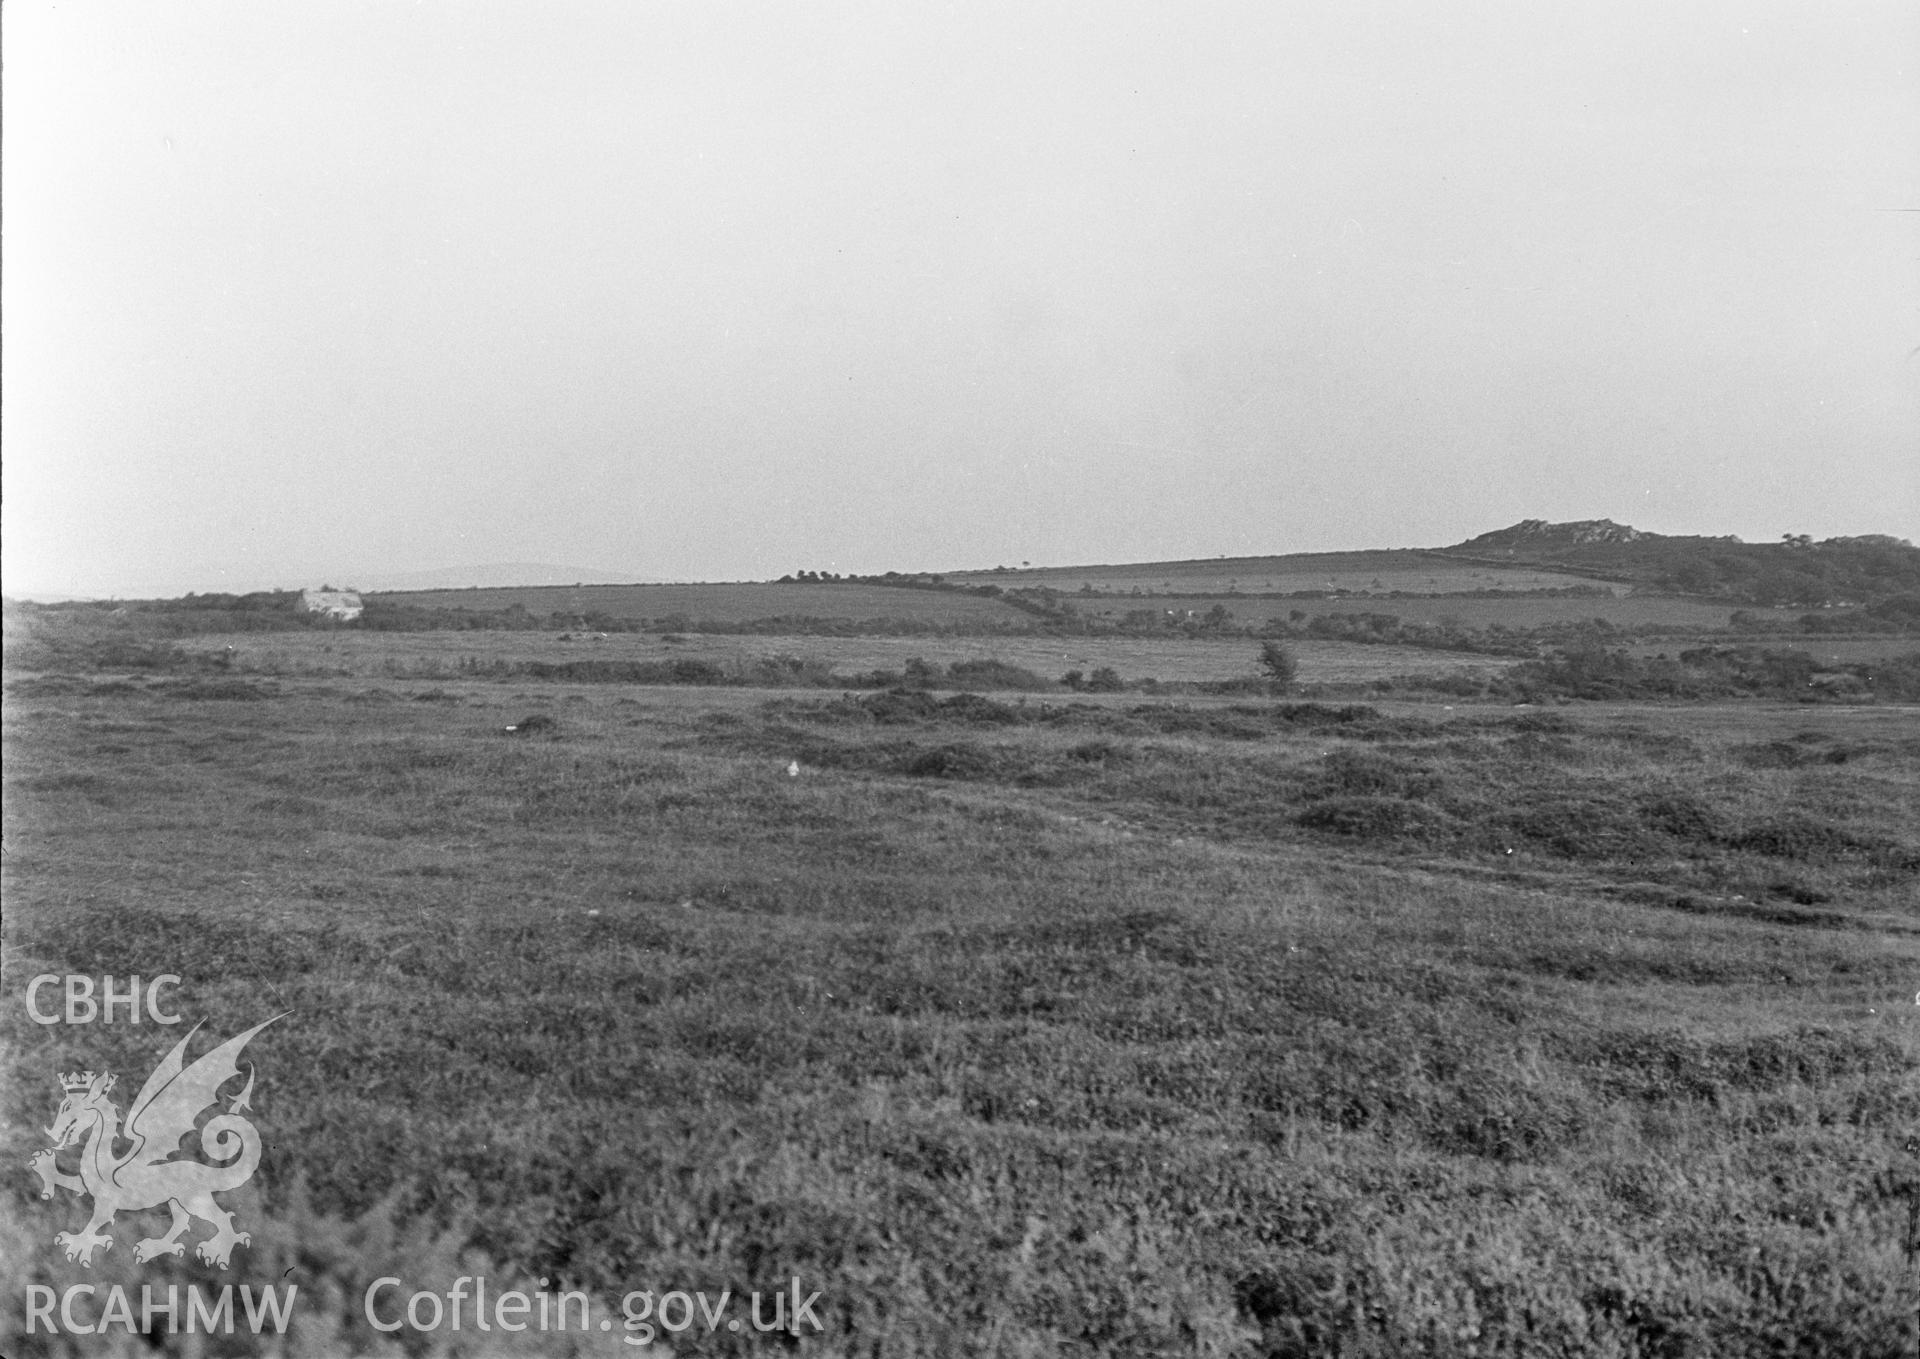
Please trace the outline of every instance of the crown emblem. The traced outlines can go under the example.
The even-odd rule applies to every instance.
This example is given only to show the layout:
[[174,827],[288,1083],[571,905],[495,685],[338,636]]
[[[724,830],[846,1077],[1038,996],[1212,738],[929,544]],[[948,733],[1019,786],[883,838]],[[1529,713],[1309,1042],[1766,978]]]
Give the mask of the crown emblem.
[[83,1072],[75,1072],[62,1074],[60,1078],[63,1089],[69,1093],[77,1093],[87,1090],[95,1078],[96,1072],[90,1070]]

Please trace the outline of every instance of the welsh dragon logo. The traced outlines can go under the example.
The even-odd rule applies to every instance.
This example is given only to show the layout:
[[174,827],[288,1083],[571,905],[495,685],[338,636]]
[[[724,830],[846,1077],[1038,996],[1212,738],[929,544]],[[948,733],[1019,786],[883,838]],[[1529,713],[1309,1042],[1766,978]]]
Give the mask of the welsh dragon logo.
[[[52,1127],[45,1130],[54,1143],[27,1163],[42,1181],[42,1199],[61,1187],[93,1200],[92,1218],[81,1232],[59,1232],[54,1239],[69,1259],[91,1268],[93,1253],[115,1244],[105,1230],[119,1211],[135,1212],[167,1204],[173,1217],[167,1233],[137,1242],[133,1257],[143,1263],[163,1255],[182,1256],[186,1247],[179,1239],[196,1217],[214,1226],[213,1235],[195,1247],[200,1260],[227,1269],[234,1246],[250,1243],[250,1234],[234,1230],[233,1218],[212,1196],[246,1183],[257,1167],[262,1143],[256,1127],[240,1113],[249,1110],[255,1075],[250,1064],[244,1089],[227,1099],[227,1108],[199,1128],[200,1148],[218,1164],[173,1159],[203,1111],[218,1104],[220,1087],[240,1075],[236,1059],[245,1044],[282,1014],[237,1035],[185,1066],[184,1053],[198,1025],[155,1067],[129,1109],[123,1133],[118,1109],[107,1097],[117,1081],[112,1073],[77,1072],[61,1076],[64,1097]],[[56,1154],[84,1138],[78,1176],[65,1174],[56,1167]],[[132,1144],[124,1153],[114,1150],[120,1141]]]

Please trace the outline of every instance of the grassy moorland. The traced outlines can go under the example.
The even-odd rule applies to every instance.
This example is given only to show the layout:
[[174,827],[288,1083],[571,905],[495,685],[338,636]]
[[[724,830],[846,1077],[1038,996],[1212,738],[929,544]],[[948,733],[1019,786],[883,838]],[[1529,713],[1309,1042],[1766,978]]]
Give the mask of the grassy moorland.
[[[87,1274],[49,1244],[81,1211],[6,1180],[4,1327],[17,1328],[26,1283],[298,1280],[303,1289],[289,1353],[426,1352],[427,1337],[369,1330],[360,1293],[382,1274],[442,1290],[460,1272],[584,1289],[610,1312],[629,1289],[768,1292],[800,1277],[826,1327],[799,1347],[817,1354],[1897,1355],[1915,1344],[1916,1279],[1904,1245],[1920,1162],[1902,1148],[1920,1124],[1920,731],[1913,709],[1881,705],[1583,704],[1554,708],[1234,698],[648,687],[406,667],[405,638],[385,637],[393,667],[254,667],[207,650],[16,652],[6,710],[4,1160],[37,1152],[65,1069],[149,1070],[173,1032],[32,1025],[19,994],[36,973],[181,974],[178,1009],[221,1037],[289,1009],[254,1045],[266,1159],[232,1202],[255,1238],[226,1277],[197,1265],[130,1263],[132,1231]],[[615,1335],[523,1335],[461,1353],[624,1352]],[[774,1339],[697,1326],[680,1339],[707,1353],[766,1353]],[[61,1352],[43,1336],[7,1335],[5,1353]]]

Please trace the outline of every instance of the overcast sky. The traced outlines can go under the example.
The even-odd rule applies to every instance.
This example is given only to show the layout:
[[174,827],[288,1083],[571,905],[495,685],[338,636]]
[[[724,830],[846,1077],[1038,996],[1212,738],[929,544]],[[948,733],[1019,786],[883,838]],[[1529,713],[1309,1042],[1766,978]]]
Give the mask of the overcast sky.
[[1889,3],[964,4],[455,2],[9,3],[5,4],[4,562],[7,591],[142,594],[249,588],[508,560],[584,565],[667,579],[1126,560],[1446,543],[1523,518],[1609,518],[1668,533],[1920,533],[1920,5]]

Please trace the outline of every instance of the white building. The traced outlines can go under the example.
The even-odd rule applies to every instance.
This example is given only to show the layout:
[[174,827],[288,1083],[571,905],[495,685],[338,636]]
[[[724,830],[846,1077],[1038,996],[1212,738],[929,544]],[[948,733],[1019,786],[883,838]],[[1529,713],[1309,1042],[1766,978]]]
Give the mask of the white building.
[[363,611],[363,604],[358,594],[353,592],[321,589],[305,589],[301,596],[301,606],[304,612],[324,614],[328,617],[340,621],[351,621],[358,618]]

